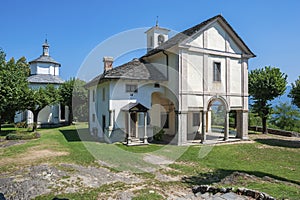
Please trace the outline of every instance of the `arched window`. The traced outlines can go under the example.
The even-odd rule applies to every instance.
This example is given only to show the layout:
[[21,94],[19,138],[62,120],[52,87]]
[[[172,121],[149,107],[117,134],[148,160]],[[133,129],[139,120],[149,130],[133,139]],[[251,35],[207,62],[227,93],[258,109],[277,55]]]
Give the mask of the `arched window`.
[[158,45],[161,45],[164,41],[165,40],[164,36],[160,34],[158,37]]

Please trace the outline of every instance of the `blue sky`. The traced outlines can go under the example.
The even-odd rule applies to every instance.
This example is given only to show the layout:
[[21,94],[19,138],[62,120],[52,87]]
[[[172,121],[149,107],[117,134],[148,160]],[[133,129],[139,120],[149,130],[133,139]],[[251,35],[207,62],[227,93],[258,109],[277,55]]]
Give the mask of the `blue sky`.
[[[1,21],[0,32],[0,47],[4,49],[8,58],[25,56],[29,61],[38,57],[42,51],[41,46],[47,33],[50,46],[50,55],[61,63],[61,76],[65,79],[76,76],[79,69],[85,59],[96,46],[115,35],[132,29],[149,27],[155,25],[156,16],[159,16],[159,25],[177,31],[182,31],[218,14],[222,14],[250,48],[258,56],[249,62],[249,70],[269,65],[278,67],[289,76],[288,81],[292,82],[296,80],[300,74],[300,64],[298,60],[300,56],[300,11],[300,1],[296,0],[277,1],[271,0],[255,0],[251,1],[241,0],[203,0],[187,1],[165,0],[137,1],[133,0],[123,1],[112,0],[108,1],[94,1],[88,0],[82,1],[60,0],[43,1],[33,0],[2,0],[0,16]],[[93,67],[102,72],[102,55],[99,53],[98,65]],[[126,61],[126,57],[119,59],[116,65]]]

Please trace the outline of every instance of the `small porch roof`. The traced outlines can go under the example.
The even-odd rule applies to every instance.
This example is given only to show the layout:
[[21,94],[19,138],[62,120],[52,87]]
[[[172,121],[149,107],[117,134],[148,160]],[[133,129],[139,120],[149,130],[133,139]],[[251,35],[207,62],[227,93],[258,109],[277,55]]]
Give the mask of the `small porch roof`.
[[137,103],[130,103],[121,108],[122,111],[133,112],[147,112],[149,109],[140,103],[136,102]]

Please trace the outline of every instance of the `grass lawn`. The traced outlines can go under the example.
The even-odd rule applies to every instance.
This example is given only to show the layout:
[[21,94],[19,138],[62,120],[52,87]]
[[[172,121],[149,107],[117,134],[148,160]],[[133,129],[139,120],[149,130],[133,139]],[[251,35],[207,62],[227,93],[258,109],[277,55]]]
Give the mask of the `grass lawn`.
[[[120,166],[117,171],[122,170],[121,166],[125,166],[131,161],[126,160],[129,154],[135,159],[141,159],[140,165],[144,166],[142,159],[144,153],[160,152],[160,155],[178,158],[174,163],[169,165],[170,170],[160,169],[160,172],[166,175],[174,177],[181,177],[180,181],[176,181],[169,184],[162,183],[147,174],[141,175],[145,180],[149,182],[149,187],[155,185],[163,190],[167,187],[179,186],[182,187],[188,187],[199,184],[216,184],[221,186],[242,187],[259,190],[277,198],[300,199],[300,147],[299,142],[291,141],[277,137],[271,138],[258,137],[254,143],[246,143],[215,146],[211,149],[207,155],[203,157],[199,156],[208,147],[199,145],[187,147],[170,146],[166,148],[162,145],[154,145],[129,147],[118,144],[114,145],[95,142],[94,138],[90,137],[86,129],[86,124],[82,124],[76,127],[81,131],[79,135],[74,126],[49,129],[40,129],[37,131],[41,134],[41,138],[28,141],[23,144],[14,145],[4,148],[0,148],[0,167],[1,173],[11,172],[21,167],[38,164],[46,162],[55,165],[59,163],[73,163],[86,166],[92,165],[96,166],[100,165],[95,160],[106,158],[108,160],[115,157],[116,154],[120,154],[118,162]],[[84,199],[83,196],[95,199],[99,192],[109,191],[113,185],[104,185],[97,189],[92,189],[88,192],[82,193],[67,194],[64,196],[74,199]],[[219,181],[236,171],[246,173],[250,175],[255,175],[256,179],[238,179],[231,186]],[[136,199],[162,199],[162,197],[156,190],[152,193],[141,188],[137,193]],[[12,128],[2,128],[2,136],[13,130]],[[38,197],[37,199],[50,198],[53,194]],[[38,153],[42,153],[46,153],[44,157],[37,157]],[[184,147],[184,153],[180,156],[178,156],[180,152]],[[115,189],[122,188],[119,183],[114,185],[117,185]],[[96,155],[93,151],[98,152],[103,152]]]

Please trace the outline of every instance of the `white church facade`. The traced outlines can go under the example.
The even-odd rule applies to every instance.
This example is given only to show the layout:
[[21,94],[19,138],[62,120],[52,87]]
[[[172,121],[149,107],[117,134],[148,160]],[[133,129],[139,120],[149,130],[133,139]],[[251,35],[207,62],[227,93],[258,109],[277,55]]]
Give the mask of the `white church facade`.
[[168,34],[169,30],[156,25],[145,32],[147,37],[147,53],[143,56],[117,67],[113,67],[113,57],[103,57],[104,72],[85,85],[89,91],[89,129],[92,134],[110,141],[125,140],[127,144],[138,141],[146,143],[161,129],[171,138],[173,143],[184,145],[192,138],[199,134],[202,143],[206,143],[206,134],[211,131],[211,105],[217,101],[221,103],[225,109],[224,141],[229,138],[229,111],[236,111],[236,138],[248,139],[248,60],[256,56],[252,52],[223,17],[219,15],[209,19],[170,38]]
[[[37,89],[41,87],[46,87],[46,85],[51,84],[57,89],[64,81],[60,76],[60,70],[61,64],[52,58],[49,53],[49,45],[46,39],[42,46],[43,50],[42,55],[35,59],[29,62],[30,66],[30,75],[27,79],[29,83],[29,87],[33,89]],[[68,107],[63,106],[59,104],[54,104],[56,105],[51,105],[47,106],[40,111],[38,117],[38,127],[49,126],[56,126],[65,123],[68,119],[68,113],[69,115]],[[24,112],[18,112],[15,116],[15,120],[14,118],[15,123],[26,121],[28,125],[33,124],[33,113],[28,110]]]

